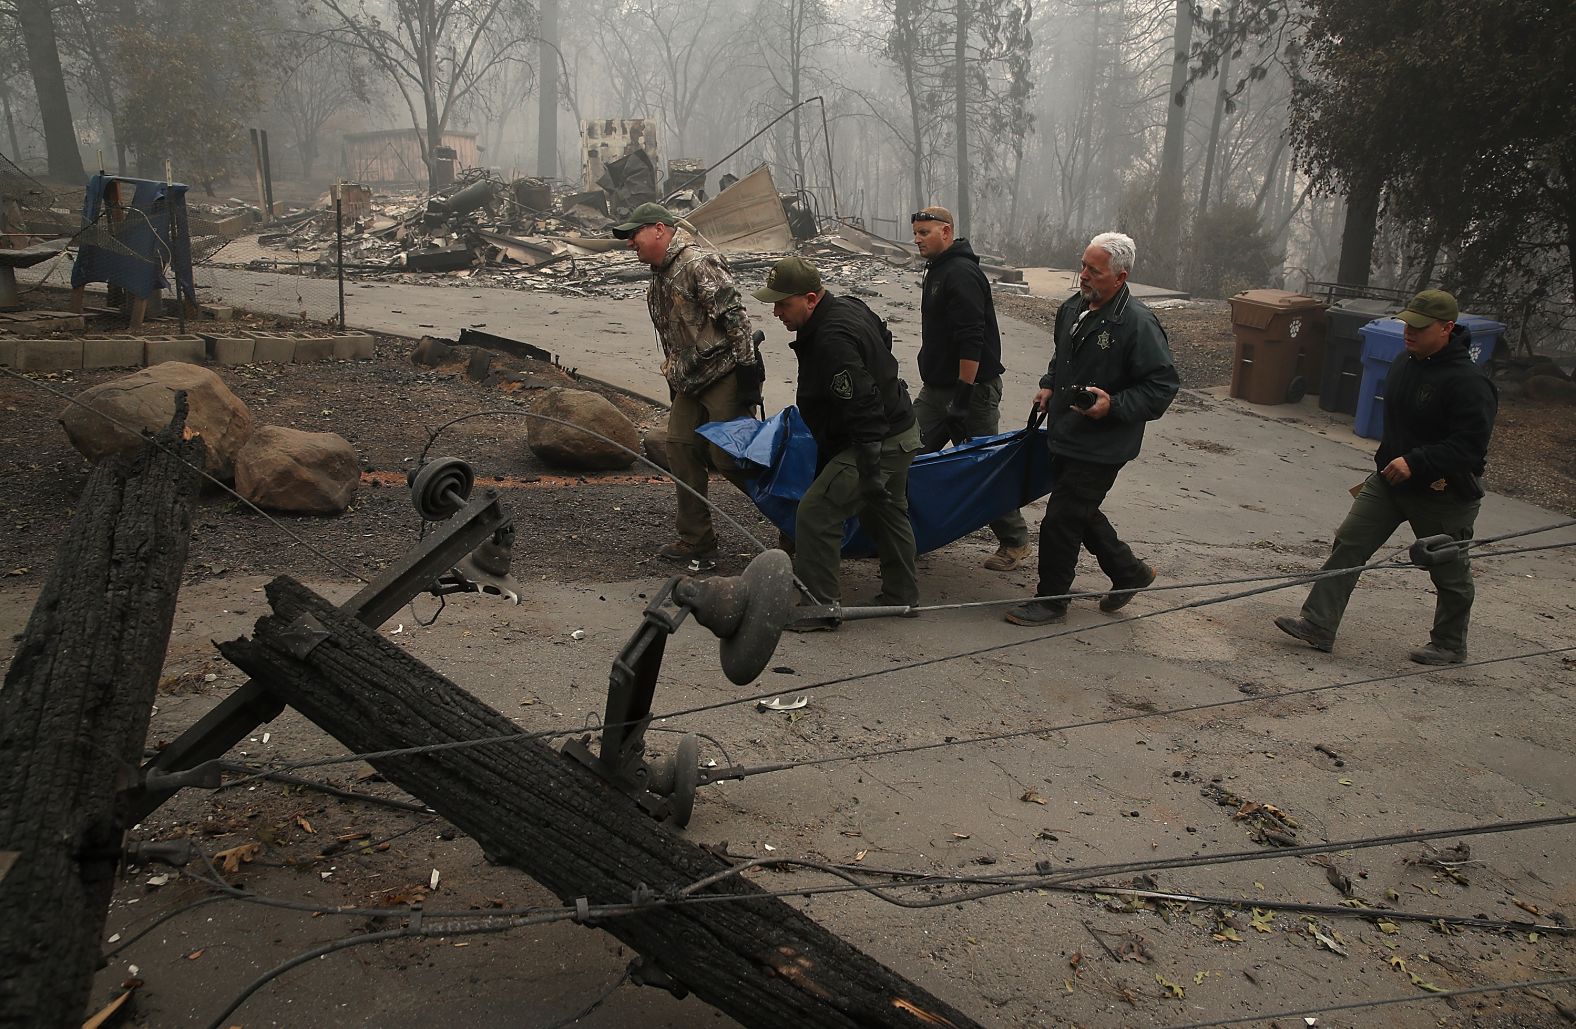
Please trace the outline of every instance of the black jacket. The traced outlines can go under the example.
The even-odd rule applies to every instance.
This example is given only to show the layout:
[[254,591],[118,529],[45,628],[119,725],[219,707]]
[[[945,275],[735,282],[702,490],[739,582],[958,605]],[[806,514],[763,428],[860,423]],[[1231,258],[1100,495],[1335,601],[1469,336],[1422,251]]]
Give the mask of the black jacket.
[[1405,457],[1412,476],[1393,488],[1405,490],[1435,490],[1462,499],[1475,499],[1484,495],[1477,478],[1483,474],[1486,454],[1497,409],[1497,389],[1470,357],[1470,330],[1458,323],[1443,349],[1420,361],[1404,351],[1391,365],[1384,389],[1384,424],[1381,442],[1375,456],[1376,467],[1381,470],[1395,457]]
[[906,386],[899,377],[891,339],[884,322],[859,299],[824,293],[791,345],[798,359],[797,405],[819,448],[819,467],[854,443],[879,442],[910,427],[916,421]]
[[[1077,321],[1088,305],[1079,294],[1065,302],[1057,312],[1054,331],[1055,350],[1046,374],[1040,380],[1040,388],[1054,391],[1047,409],[1048,442],[1051,453],[1077,460],[1103,464],[1122,464],[1139,455],[1145,423],[1164,414],[1180,385],[1165,332],[1146,305],[1132,297],[1125,284],[1107,304]],[[1098,421],[1069,408],[1075,387],[1096,385],[1111,395],[1111,411]]]
[[917,359],[922,383],[950,388],[958,382],[959,360],[973,360],[981,363],[975,380],[982,382],[1002,375],[1001,340],[990,285],[967,239],[959,239],[930,263],[924,277],[921,311],[922,319],[922,345]]

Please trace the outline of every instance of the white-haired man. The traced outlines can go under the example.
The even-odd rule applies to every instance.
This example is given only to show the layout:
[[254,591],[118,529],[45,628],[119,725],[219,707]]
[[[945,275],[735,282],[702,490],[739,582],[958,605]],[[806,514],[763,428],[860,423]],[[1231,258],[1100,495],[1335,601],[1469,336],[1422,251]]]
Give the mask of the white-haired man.
[[[1100,610],[1110,613],[1122,608],[1137,590],[1151,585],[1156,573],[1121,540],[1100,507],[1123,465],[1139,454],[1145,423],[1163,415],[1180,386],[1165,332],[1149,309],[1130,294],[1126,281],[1137,252],[1133,239],[1119,233],[1102,233],[1091,240],[1082,257],[1078,295],[1061,305],[1055,320],[1053,354],[1035,402],[1045,412],[1054,481],[1039,536],[1037,597],[1054,597],[1071,592],[1080,547],[1090,550],[1113,586],[1100,602]],[[1065,620],[1068,601],[1039,599],[1011,608],[1005,619],[1019,625],[1045,625]]]

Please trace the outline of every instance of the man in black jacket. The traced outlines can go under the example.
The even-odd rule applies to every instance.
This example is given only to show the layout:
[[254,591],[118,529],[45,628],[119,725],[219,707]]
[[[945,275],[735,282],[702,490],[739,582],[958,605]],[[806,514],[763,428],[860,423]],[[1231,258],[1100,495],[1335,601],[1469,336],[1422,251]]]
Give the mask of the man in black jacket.
[[[882,587],[875,604],[912,606],[918,603],[915,538],[908,516],[907,484],[910,464],[920,446],[919,431],[884,322],[857,298],[836,296],[825,290],[818,269],[801,257],[789,257],[775,263],[756,298],[773,304],[774,315],[797,336],[791,345],[798,359],[797,405],[818,446],[817,476],[797,508],[794,571],[799,580],[824,604],[841,601],[839,569],[844,522],[856,514],[877,543]],[[836,628],[833,623],[790,626],[797,628]]]
[[[998,433],[1002,383],[1001,339],[989,282],[967,239],[956,238],[952,212],[934,205],[910,216],[916,249],[928,262],[922,293],[922,342],[917,361],[922,385],[913,405],[926,452],[941,449],[949,440],[956,443]],[[1016,507],[989,524],[999,543],[998,550],[984,561],[986,569],[1009,572],[1032,555],[1026,523]]]
[[[1455,323],[1459,313],[1455,297],[1438,289],[1418,293],[1403,312],[1405,351],[1392,362],[1384,389],[1384,426],[1373,473],[1363,485],[1337,533],[1325,570],[1363,566],[1404,520],[1420,538],[1444,533],[1459,541],[1472,538],[1483,492],[1481,480],[1497,407],[1497,390],[1470,357],[1470,330]],[[1428,568],[1438,596],[1430,643],[1409,653],[1412,661],[1430,666],[1464,662],[1474,584],[1465,552],[1453,559]],[[1330,651],[1359,573],[1316,581],[1298,617],[1280,616],[1274,623],[1285,632],[1321,651]]]
[[[1154,580],[1156,573],[1121,540],[1100,507],[1123,465],[1139,454],[1146,422],[1161,417],[1180,387],[1165,332],[1149,309],[1130,294],[1126,281],[1136,255],[1135,242],[1119,232],[1094,236],[1082,257],[1078,295],[1062,305],[1055,318],[1053,355],[1035,402],[1046,414],[1054,482],[1040,530],[1038,597],[1054,598],[1070,592],[1081,545],[1093,554],[1114,588],[1100,600],[1100,610],[1114,613]],[[1037,599],[1010,609],[1005,619],[1019,625],[1045,625],[1066,619],[1066,599]]]

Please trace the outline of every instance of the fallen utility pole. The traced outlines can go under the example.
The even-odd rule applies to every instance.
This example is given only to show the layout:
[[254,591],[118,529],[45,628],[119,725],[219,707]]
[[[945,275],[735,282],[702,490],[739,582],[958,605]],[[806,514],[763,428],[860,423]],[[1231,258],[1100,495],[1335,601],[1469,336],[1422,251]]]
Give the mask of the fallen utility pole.
[[[536,739],[520,740],[371,760],[384,777],[416,797],[473,837],[493,859],[521,869],[568,903],[627,905],[642,897],[658,899],[649,910],[596,923],[643,956],[643,980],[697,996],[750,1027],[967,1027],[976,1023],[742,877],[724,875],[697,895],[729,900],[667,905],[659,902],[666,894],[728,870],[730,865],[654,821],[630,798]],[[223,654],[353,751],[364,753],[519,734],[517,725],[298,583],[281,576],[266,587],[275,614],[259,619],[253,637],[220,645]]]
[[204,450],[201,438],[185,439],[186,395],[178,393],[175,417],[132,462],[109,458],[92,471],[25,630],[0,694],[0,913],[0,1026],[80,1026],[100,959],[100,943],[121,851],[120,791],[136,777],[165,654],[187,551]]

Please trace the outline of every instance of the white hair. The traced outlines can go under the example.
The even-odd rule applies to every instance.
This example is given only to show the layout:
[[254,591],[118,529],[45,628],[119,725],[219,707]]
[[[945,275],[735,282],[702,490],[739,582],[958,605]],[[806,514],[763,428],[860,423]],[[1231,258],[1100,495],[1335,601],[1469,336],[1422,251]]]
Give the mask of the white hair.
[[1113,272],[1130,272],[1136,257],[1136,245],[1132,238],[1122,233],[1114,232],[1106,232],[1097,235],[1091,239],[1090,246],[1097,246],[1105,250],[1110,256],[1110,265]]

